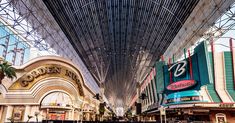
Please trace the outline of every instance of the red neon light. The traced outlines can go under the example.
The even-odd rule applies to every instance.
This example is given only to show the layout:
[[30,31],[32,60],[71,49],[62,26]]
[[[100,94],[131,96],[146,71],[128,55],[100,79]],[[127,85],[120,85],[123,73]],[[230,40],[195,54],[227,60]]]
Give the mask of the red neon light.
[[194,79],[193,78],[192,65],[192,64],[190,52],[190,50],[188,50],[189,59],[190,69],[190,79]]
[[197,83],[196,82],[195,80],[183,80],[176,82],[172,83],[169,85],[167,87],[168,90],[172,90],[173,91],[185,89],[193,86]]
[[[168,62],[169,66],[168,64],[169,69],[171,66],[171,58],[167,59],[169,60]],[[170,83],[172,83],[172,75],[171,71],[169,71],[170,73]]]
[[137,99],[137,95],[135,95],[131,102],[129,106],[135,105],[134,104]]
[[156,69],[154,67],[154,76],[156,76]]

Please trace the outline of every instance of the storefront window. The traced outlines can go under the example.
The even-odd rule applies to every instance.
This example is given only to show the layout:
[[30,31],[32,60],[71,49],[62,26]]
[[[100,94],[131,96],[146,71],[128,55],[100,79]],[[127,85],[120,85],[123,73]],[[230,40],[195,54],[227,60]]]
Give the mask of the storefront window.
[[46,113],[47,119],[52,120],[65,120],[67,116],[68,117],[69,113],[73,108],[72,101],[69,95],[63,92],[54,92],[49,94],[42,100],[41,105],[41,109],[45,111]]

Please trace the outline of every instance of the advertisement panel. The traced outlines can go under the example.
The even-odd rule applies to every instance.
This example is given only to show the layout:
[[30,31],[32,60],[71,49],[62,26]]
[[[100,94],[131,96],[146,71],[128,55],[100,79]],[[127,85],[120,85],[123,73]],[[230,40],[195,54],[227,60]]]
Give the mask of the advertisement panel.
[[165,65],[164,68],[164,76],[165,88],[164,92],[167,94],[169,94],[173,93],[177,91],[189,90],[199,90],[201,86],[200,81],[200,79],[198,71],[198,65],[197,54],[194,54],[190,59],[188,58],[181,61],[178,61],[172,64]]
[[208,63],[208,54],[206,46],[208,46],[203,42],[197,46],[194,50],[194,52],[192,56],[189,50],[187,53],[187,59],[186,56],[186,51],[185,54],[185,58],[181,60],[172,62],[170,59],[168,63],[163,66],[164,84],[164,94],[166,94],[167,95],[165,99],[165,104],[175,104],[184,103],[199,102],[203,102],[203,101],[199,92],[200,89],[202,85],[210,84],[211,82],[209,71]]

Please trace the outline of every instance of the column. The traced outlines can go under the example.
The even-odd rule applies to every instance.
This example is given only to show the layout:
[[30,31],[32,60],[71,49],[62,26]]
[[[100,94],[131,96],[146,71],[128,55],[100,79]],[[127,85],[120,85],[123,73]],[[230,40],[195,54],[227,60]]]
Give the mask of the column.
[[[140,83],[138,81],[136,85],[137,91],[137,103],[141,103],[141,101],[139,97],[140,97]],[[141,116],[139,114],[137,117],[138,122],[139,121],[141,120]],[[137,111],[136,110],[136,112],[137,112]]]
[[78,111],[76,110],[74,110],[74,120],[78,120],[79,116],[78,115]]
[[148,95],[148,106],[151,105],[151,94],[149,89],[151,88],[149,88],[150,84],[148,83],[146,87],[148,92],[147,91]]
[[7,106],[7,110],[5,120],[5,122],[9,122],[9,120],[6,120],[11,117],[12,117],[13,110],[13,106]]
[[88,111],[87,116],[87,121],[90,121],[90,113]]
[[81,122],[81,113],[78,109],[77,116],[77,120],[80,120]]
[[104,98],[104,84],[103,81],[100,85],[100,95],[102,98],[103,100]]
[[71,116],[71,120],[75,120],[74,117],[74,112],[75,114],[74,109],[72,109],[71,114],[72,112]]
[[2,117],[3,113],[3,107],[4,106],[0,105],[0,122],[2,120],[3,116]]
[[3,123],[5,121],[5,117],[7,112],[7,106],[3,106],[2,104],[1,108],[2,106],[2,109],[0,121],[1,122]]
[[78,113],[80,114],[77,116],[79,116],[79,120],[82,121],[83,119],[83,115],[82,111]]
[[31,108],[30,105],[26,105],[25,108],[25,110],[23,120],[25,123],[28,119],[28,114],[29,116],[31,112]]
[[[104,99],[104,83],[103,81],[100,85],[100,94],[102,98],[103,101]],[[101,121],[103,121],[103,115],[101,115],[100,120]]]
[[74,109],[73,109],[69,111],[68,112],[68,120],[74,120]]
[[137,90],[137,103],[140,103],[141,101],[139,97],[140,95],[140,83],[138,82],[136,86]]
[[72,111],[70,111],[72,110],[68,111],[68,120],[72,120]]
[[[49,120],[50,118],[49,113],[49,109],[47,107],[46,112],[46,120]],[[67,112],[66,110],[66,115],[65,120],[67,117]]]
[[37,120],[35,114],[35,113],[39,114],[37,116],[38,120],[40,120],[41,122],[42,119],[40,115],[39,106],[35,105],[34,106],[30,106],[31,108],[30,113],[31,117],[32,115],[33,117],[30,121],[36,122]]

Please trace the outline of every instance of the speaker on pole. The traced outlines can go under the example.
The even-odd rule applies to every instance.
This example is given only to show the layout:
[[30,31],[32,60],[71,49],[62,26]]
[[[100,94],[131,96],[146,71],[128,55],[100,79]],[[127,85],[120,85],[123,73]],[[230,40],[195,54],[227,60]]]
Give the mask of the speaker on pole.
[[136,103],[136,112],[137,116],[139,114],[141,114],[141,103]]

